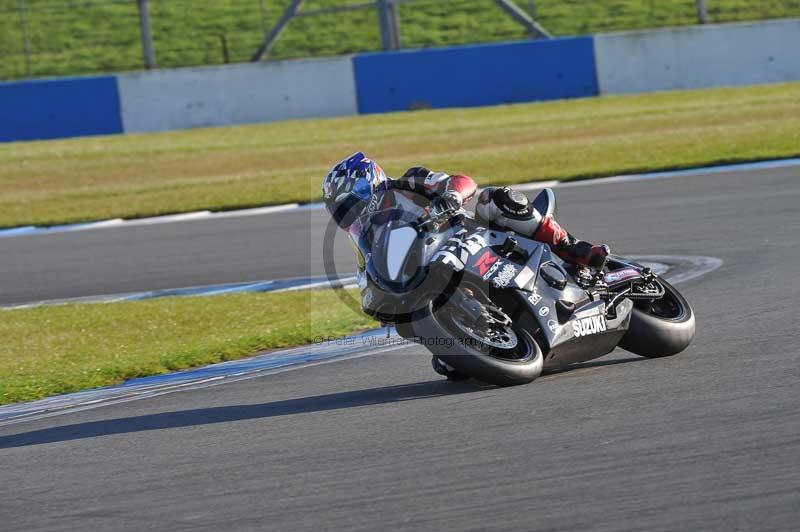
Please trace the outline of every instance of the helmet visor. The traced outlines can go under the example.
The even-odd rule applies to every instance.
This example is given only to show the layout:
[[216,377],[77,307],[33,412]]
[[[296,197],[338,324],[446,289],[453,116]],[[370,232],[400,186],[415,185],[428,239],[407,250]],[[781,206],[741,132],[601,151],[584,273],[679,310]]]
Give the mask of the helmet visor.
[[362,199],[353,192],[346,195],[342,200],[338,201],[336,206],[331,214],[334,221],[340,228],[346,228],[353,224],[363,210],[366,205],[366,199]]
[[372,193],[372,188],[370,183],[368,179],[363,177],[357,179],[353,186],[352,193],[361,200],[365,200],[369,198]]
[[355,182],[349,192],[340,199],[337,198],[331,213],[332,217],[337,225],[342,228],[349,227],[361,214],[372,194],[372,187],[370,181],[365,177],[360,177]]

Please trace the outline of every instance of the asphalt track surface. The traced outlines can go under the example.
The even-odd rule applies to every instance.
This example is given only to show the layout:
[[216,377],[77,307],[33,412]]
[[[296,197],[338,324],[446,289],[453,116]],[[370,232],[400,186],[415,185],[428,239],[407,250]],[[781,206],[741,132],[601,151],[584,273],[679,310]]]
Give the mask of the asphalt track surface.
[[[795,530],[800,519],[800,372],[797,328],[800,177],[797,171],[779,170],[560,189],[561,218],[577,235],[608,242],[620,253],[717,256],[725,261],[718,271],[679,286],[698,312],[698,335],[683,355],[651,361],[620,352],[569,371],[547,375],[530,385],[503,389],[471,383],[447,384],[430,371],[426,354],[414,349],[332,363],[0,428],[0,521],[2,530],[431,530]],[[280,241],[279,235],[300,220],[287,216],[240,220],[241,247]],[[237,232],[225,225],[226,232],[175,225],[154,230],[172,268],[178,264],[166,251],[178,232],[195,231],[197,240],[225,247]],[[263,249],[225,257],[232,263],[258,262]]]
[[[324,274],[322,250],[329,218],[323,209],[290,211],[238,218],[202,219],[150,225],[116,226],[75,232],[34,234],[0,239],[0,305],[66,298],[168,289],[191,286],[257,281]],[[711,177],[666,179],[663,185],[633,184],[599,185],[558,188],[559,218],[569,230],[584,238],[610,241],[619,254],[670,254],[667,249],[676,249],[679,255],[686,246],[681,242],[655,242],[637,240],[645,219],[653,215],[646,209],[641,211],[618,196],[617,190],[641,190],[644,197],[656,190],[670,190],[679,198],[694,181],[711,189],[721,183],[729,183],[732,176],[746,179],[752,172],[738,171]],[[340,273],[351,275],[354,267],[352,253],[342,233],[331,231],[335,237],[335,261]],[[778,178],[799,176],[800,169],[763,170],[759,175]],[[621,224],[620,220],[630,220],[630,224]],[[638,202],[642,196],[638,195],[632,200]]]
[[[0,304],[25,303],[43,300],[156,290],[191,286],[300,277],[325,274],[322,259],[322,242],[328,218],[323,210],[297,210],[287,212],[246,217],[185,221],[151,225],[114,227],[65,233],[37,234],[0,239]],[[347,274],[351,276],[353,269],[353,253],[340,234],[336,246],[338,260],[348,267]]]

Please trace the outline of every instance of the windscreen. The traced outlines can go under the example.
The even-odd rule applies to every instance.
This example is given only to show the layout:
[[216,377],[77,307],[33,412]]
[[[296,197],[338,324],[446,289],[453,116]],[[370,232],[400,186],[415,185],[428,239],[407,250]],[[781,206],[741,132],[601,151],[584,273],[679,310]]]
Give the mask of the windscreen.
[[426,211],[422,201],[415,201],[402,191],[388,190],[383,193],[378,202],[379,209],[363,214],[358,221],[361,227],[360,234],[357,244],[358,249],[364,257],[368,257],[371,253],[376,238],[382,234],[381,228],[389,225],[396,228],[406,225],[411,225],[415,226],[423,221]]

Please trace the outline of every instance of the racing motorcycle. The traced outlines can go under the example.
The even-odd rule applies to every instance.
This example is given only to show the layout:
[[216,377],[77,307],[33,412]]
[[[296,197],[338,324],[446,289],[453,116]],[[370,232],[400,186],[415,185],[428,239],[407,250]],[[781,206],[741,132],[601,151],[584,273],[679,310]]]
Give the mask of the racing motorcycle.
[[[644,265],[611,254],[602,268],[594,269],[572,265],[560,259],[546,245],[514,233],[481,226],[463,211],[452,212],[394,207],[369,212],[357,244],[364,311],[378,320],[395,326],[400,336],[426,347],[433,355],[433,368],[453,381],[470,377],[504,387],[532,382],[543,370],[560,368],[604,356],[618,346],[638,355],[653,358],[681,353],[691,342],[695,332],[695,316],[687,300],[671,285]],[[555,214],[556,200],[552,189],[545,189],[533,200],[533,206],[544,215]]]

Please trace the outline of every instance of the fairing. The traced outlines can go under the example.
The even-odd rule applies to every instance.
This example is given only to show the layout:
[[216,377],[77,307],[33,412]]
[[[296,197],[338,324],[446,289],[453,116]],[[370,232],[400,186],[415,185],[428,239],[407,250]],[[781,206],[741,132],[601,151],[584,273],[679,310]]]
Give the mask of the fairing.
[[[576,270],[552,253],[547,245],[513,234],[485,228],[468,219],[435,231],[427,231],[418,214],[400,209],[391,209],[372,213],[368,228],[359,240],[359,250],[366,259],[367,290],[371,290],[368,312],[385,321],[405,321],[421,299],[441,294],[443,286],[431,286],[431,268],[444,267],[458,276],[460,282],[480,287],[514,319],[523,322],[539,341],[545,358],[545,367],[553,368],[602,356],[614,349],[627,330],[633,305],[628,299],[616,303],[613,313],[608,311],[605,301],[593,297],[575,279]],[[627,271],[619,274],[620,279],[629,280],[633,274]]]

